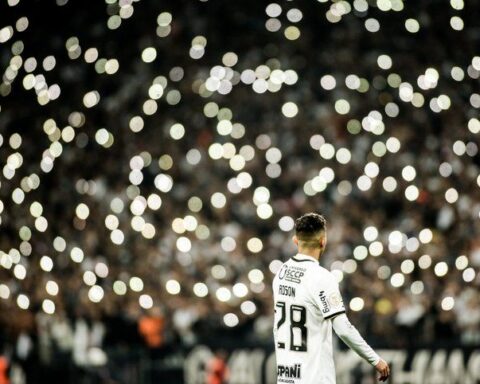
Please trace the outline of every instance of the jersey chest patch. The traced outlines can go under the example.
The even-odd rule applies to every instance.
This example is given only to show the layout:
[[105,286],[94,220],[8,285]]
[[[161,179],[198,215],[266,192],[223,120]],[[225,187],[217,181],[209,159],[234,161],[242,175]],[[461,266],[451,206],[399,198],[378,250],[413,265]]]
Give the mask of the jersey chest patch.
[[304,275],[305,275],[306,269],[301,267],[291,266],[284,264],[279,272],[278,276],[280,280],[283,280],[289,282],[296,283],[296,284],[300,283]]

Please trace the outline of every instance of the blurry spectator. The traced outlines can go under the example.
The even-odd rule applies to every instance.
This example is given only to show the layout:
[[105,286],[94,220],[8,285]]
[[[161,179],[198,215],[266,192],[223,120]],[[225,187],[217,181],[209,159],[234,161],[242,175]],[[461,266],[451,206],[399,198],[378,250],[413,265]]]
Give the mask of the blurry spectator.
[[461,332],[461,341],[467,345],[480,345],[480,298],[479,293],[472,289],[468,289],[461,293],[460,297],[458,299],[458,305],[456,308],[457,321]]
[[152,349],[160,348],[164,342],[164,324],[165,320],[161,313],[160,309],[155,307],[144,315],[139,319],[138,328],[140,333],[144,339],[147,346]]
[[106,358],[102,349],[103,340],[105,333],[105,325],[98,320],[90,321],[83,318],[77,318],[74,326],[73,349],[73,359],[76,365],[80,366],[101,365],[105,363]]
[[9,363],[6,357],[2,355],[0,355],[0,384],[10,384],[8,377]]
[[217,350],[211,358],[207,363],[206,370],[206,380],[205,384],[223,384],[228,382],[228,367],[226,363],[227,356],[226,352],[222,350]]

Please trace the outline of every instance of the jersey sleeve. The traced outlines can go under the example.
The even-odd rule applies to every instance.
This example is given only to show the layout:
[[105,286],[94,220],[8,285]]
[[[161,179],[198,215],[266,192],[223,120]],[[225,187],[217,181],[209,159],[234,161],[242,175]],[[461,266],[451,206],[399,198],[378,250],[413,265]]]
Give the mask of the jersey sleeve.
[[351,324],[345,314],[341,314],[335,317],[332,322],[333,328],[335,332],[344,342],[347,345],[353,350],[360,356],[371,364],[371,365],[376,366],[380,360],[380,358],[375,352],[367,343],[359,333],[357,329]]
[[313,285],[313,292],[314,300],[319,309],[324,319],[328,319],[345,312],[345,309],[342,297],[340,293],[338,282],[337,282],[335,276],[328,272],[323,274],[316,279]]

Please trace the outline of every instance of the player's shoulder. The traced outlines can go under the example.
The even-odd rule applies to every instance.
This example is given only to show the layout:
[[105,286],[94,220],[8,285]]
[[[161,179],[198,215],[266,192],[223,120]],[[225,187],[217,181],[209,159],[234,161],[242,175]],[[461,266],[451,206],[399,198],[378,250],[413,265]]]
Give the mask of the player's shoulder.
[[311,282],[316,286],[320,285],[323,286],[328,286],[338,284],[336,279],[332,272],[327,269],[319,264],[315,264],[317,265],[310,267],[307,274],[307,279]]
[[327,269],[319,264],[317,264],[318,272],[325,276],[332,277],[333,277],[333,274]]

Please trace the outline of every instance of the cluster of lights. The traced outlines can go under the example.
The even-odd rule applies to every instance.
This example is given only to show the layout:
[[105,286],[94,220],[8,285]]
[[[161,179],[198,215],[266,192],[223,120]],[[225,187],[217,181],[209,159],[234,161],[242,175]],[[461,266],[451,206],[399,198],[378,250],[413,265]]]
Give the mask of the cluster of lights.
[[[281,232],[288,233],[295,227],[293,218],[286,215],[275,217],[273,191],[266,183],[258,184],[251,169],[261,157],[266,163],[265,174],[271,179],[279,179],[286,156],[273,133],[260,133],[253,144],[244,141],[249,128],[233,117],[233,110],[220,105],[218,97],[229,95],[237,85],[257,94],[278,93],[298,84],[299,74],[293,69],[287,69],[279,59],[272,58],[245,69],[246,59],[229,50],[221,55],[221,62],[201,73],[191,85],[191,90],[203,98],[203,115],[210,119],[215,136],[206,148],[190,148],[182,160],[165,153],[155,160],[147,150],[129,158],[128,186],[123,194],[112,198],[103,223],[114,245],[124,246],[127,236],[138,234],[149,241],[157,236],[157,230],[151,217],[164,206],[176,185],[173,168],[183,166],[183,162],[194,168],[208,161],[228,163],[231,175],[223,190],[220,186],[209,196],[189,196],[187,202],[189,212],[173,217],[169,228],[177,237],[173,243],[179,263],[191,266],[196,244],[211,237],[211,232],[216,230],[203,223],[202,210],[205,206],[221,213],[229,208],[236,196],[248,189],[251,205],[260,221],[271,219]],[[402,103],[440,113],[451,109],[456,96],[442,89],[444,68],[427,67],[410,82],[391,69],[397,67],[393,55],[381,52],[374,57],[379,75],[370,79],[354,73],[322,73],[318,85],[331,96],[331,111],[345,119],[345,133],[357,137],[363,148],[360,154],[352,147],[334,142],[331,136],[316,133],[309,138],[310,147],[320,156],[321,167],[304,177],[303,194],[309,198],[333,188],[341,196],[371,191],[378,184],[386,194],[401,193],[405,199],[415,205],[422,196],[421,178],[423,169],[410,159],[400,161],[391,175],[384,174],[382,158],[399,153],[403,144],[402,138],[389,130],[389,121],[399,116]],[[85,148],[90,139],[107,151],[115,144],[114,131],[97,125],[91,137],[83,130],[89,111],[101,107],[108,98],[97,89],[90,89],[80,96],[83,112],[72,111],[63,127],[52,118],[45,120],[42,127],[49,144],[42,151],[38,172],[23,176],[18,185],[11,188],[10,197],[15,206],[27,206],[32,220],[18,229],[19,247],[0,254],[0,266],[21,282],[32,274],[26,258],[32,254],[31,237],[49,231],[48,206],[30,198],[29,193],[39,188],[43,175],[52,172],[56,162],[70,147]],[[414,272],[430,271],[441,280],[455,269],[465,283],[472,283],[478,276],[466,255],[459,255],[452,265],[425,252],[435,235],[426,227],[413,236],[409,231],[386,230],[370,225],[362,229],[363,243],[353,246],[351,259],[333,262],[331,270],[339,281],[355,272],[372,257],[381,264],[384,254],[408,256],[397,265],[379,265],[377,276],[394,288],[409,289],[413,295],[421,295],[425,289],[423,281],[413,281]],[[21,82],[25,90],[33,91],[40,106],[56,101],[63,95],[60,85],[47,81],[51,72],[58,71],[57,56],[24,57],[25,44],[16,36],[29,28],[30,20],[21,16],[15,23],[0,28],[0,44],[11,43],[11,57],[0,82],[0,96],[8,96],[19,73],[26,72]],[[269,279],[264,268],[250,267],[236,283],[228,282],[234,273],[222,264],[214,264],[209,271],[214,283],[208,279],[194,283],[190,290],[199,298],[209,297],[239,309],[238,314],[229,311],[222,317],[226,326],[234,327],[240,323],[239,313],[250,316],[256,313],[256,305],[249,297],[264,291]],[[161,101],[173,107],[182,101],[182,93],[171,86],[185,79],[186,68],[174,66],[163,76],[157,76],[148,85],[140,110],[129,116],[126,124],[130,133],[141,134],[149,124],[148,117],[157,114]],[[88,299],[99,304],[110,291],[107,282],[111,271],[105,261],[91,261],[80,247],[57,235],[51,243],[54,252],[69,254],[71,262],[80,265]],[[371,33],[379,32],[382,26],[379,19],[366,16],[371,7],[383,12],[401,12],[404,8],[403,0],[351,1],[318,0],[329,5],[324,17],[331,23],[338,23],[351,13],[363,19],[364,28]],[[304,15],[299,8],[272,3],[265,7],[267,17],[265,28],[270,32],[280,32],[292,44],[302,37],[301,25]],[[103,57],[96,47],[82,47],[79,37],[71,36],[64,42],[68,57],[92,65],[97,73],[114,77],[120,71],[120,61],[114,57]],[[100,196],[102,181],[78,179],[74,187],[82,199],[74,208],[74,228],[82,231],[91,215],[96,214],[89,198]],[[8,138],[0,135],[0,147],[5,142],[9,147],[2,173],[6,185],[26,170],[22,134],[13,132]],[[438,173],[447,183],[451,175],[460,173],[458,159],[478,156],[478,146],[474,136],[456,139],[450,149],[455,159],[438,164]],[[137,294],[140,307],[150,309],[155,303],[140,275],[112,282],[112,290],[116,295],[125,296],[128,290]],[[107,29],[114,30],[134,15],[134,0],[107,0]],[[446,69],[452,80],[458,83],[480,77],[480,57],[475,55],[467,66],[454,65]],[[395,92],[387,97],[379,95],[380,107],[357,114],[358,106],[349,94],[370,95],[371,90],[387,92],[389,86]],[[186,121],[168,120],[163,128],[171,142],[187,141],[192,129]],[[287,94],[280,104],[278,112],[287,122],[308,111],[299,100]],[[62,287],[50,275],[43,288],[48,296],[41,301],[41,309],[48,314],[56,313],[55,297],[62,293]],[[22,310],[31,308],[30,298],[7,284],[0,284],[0,299],[13,299]],[[151,68],[163,53],[159,45],[151,43],[138,51],[138,60]],[[188,60],[201,62],[207,50],[207,37],[197,34],[191,41]],[[156,37],[165,38],[171,34],[173,15],[165,11],[156,17]],[[446,205],[457,207],[465,194],[457,187],[448,184],[441,192]],[[234,253],[240,250],[240,238],[234,234],[222,234],[218,244],[223,252]],[[161,288],[171,295],[179,295],[189,290],[178,277],[166,280]],[[242,245],[250,254],[259,254],[268,246],[264,239],[250,236]],[[341,180],[342,167],[358,166],[358,158],[366,157],[355,180]],[[39,269],[49,275],[56,267],[56,258],[51,254],[38,258]],[[402,26],[409,35],[428,27],[414,18],[407,18]],[[480,133],[480,122],[472,113],[465,124],[465,132],[474,135]],[[464,20],[455,14],[450,19],[450,27],[456,33],[464,29]],[[348,304],[353,311],[360,311],[366,306],[362,297],[353,297]],[[455,297],[444,296],[439,305],[446,312],[455,307]],[[467,98],[472,110],[480,109],[480,94],[473,93]],[[161,170],[154,175],[152,191],[146,192],[146,181],[155,167]],[[464,8],[464,0],[451,0],[450,5],[455,13]],[[281,266],[281,260],[272,260],[267,269],[274,275]],[[17,5],[19,0],[8,0],[9,7]],[[0,215],[8,203],[0,201]],[[480,186],[480,176],[475,174],[476,183]],[[389,305],[381,302],[380,309]]]
[[271,32],[275,32],[279,31],[282,27],[282,19],[286,19],[283,23],[292,23],[283,30],[284,37],[288,40],[293,41],[298,39],[301,35],[301,31],[295,24],[299,23],[303,18],[303,14],[301,10],[297,8],[292,8],[285,12],[280,4],[276,3],[271,3],[266,7],[265,12],[268,18],[265,24],[267,31]]

